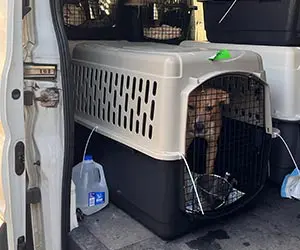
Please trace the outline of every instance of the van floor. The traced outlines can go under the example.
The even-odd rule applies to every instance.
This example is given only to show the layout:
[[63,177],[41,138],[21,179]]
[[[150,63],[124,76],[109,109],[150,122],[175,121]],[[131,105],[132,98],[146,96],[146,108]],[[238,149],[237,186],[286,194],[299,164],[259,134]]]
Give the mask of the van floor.
[[149,250],[188,250],[192,249],[201,250],[283,250],[296,250],[300,249],[300,238],[299,234],[300,226],[300,201],[285,199],[280,198],[280,187],[268,182],[255,204],[249,206],[233,216],[220,220],[216,223],[205,226],[174,241],[166,242],[162,240],[115,206],[111,204],[105,209],[94,215],[84,218],[79,227],[73,230],[70,234],[70,250],[136,250],[140,249]]

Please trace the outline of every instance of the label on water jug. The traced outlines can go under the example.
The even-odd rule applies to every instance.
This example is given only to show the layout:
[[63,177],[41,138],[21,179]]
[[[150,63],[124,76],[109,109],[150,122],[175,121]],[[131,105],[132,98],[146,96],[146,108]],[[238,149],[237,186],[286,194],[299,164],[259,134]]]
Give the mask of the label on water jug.
[[102,204],[105,202],[105,192],[90,192],[88,195],[88,205],[89,207]]

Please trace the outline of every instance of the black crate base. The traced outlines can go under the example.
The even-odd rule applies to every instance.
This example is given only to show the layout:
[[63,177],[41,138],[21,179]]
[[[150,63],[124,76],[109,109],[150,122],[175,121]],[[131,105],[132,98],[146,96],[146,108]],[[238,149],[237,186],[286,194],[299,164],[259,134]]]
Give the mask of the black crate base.
[[[124,145],[101,135],[95,132],[91,138],[87,153],[92,154],[95,161],[103,165],[110,194],[110,201],[116,205],[164,240],[171,240],[222,216],[226,216],[238,210],[256,197],[263,187],[263,185],[252,193],[240,199],[240,201],[226,207],[215,212],[208,212],[203,216],[191,216],[183,211],[183,194],[182,190],[183,184],[180,182],[183,168],[182,161],[178,160],[174,161],[164,161],[156,160]],[[82,161],[82,156],[84,149],[90,130],[76,123],[75,130],[75,163]]]

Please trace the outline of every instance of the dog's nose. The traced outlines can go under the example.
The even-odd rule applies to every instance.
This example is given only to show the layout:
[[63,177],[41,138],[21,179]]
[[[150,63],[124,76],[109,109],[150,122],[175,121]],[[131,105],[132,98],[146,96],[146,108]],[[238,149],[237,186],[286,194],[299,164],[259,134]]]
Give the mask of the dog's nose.
[[199,121],[195,123],[195,128],[196,132],[201,133],[199,132],[203,132],[203,131],[205,127],[204,128],[204,123],[201,121]]

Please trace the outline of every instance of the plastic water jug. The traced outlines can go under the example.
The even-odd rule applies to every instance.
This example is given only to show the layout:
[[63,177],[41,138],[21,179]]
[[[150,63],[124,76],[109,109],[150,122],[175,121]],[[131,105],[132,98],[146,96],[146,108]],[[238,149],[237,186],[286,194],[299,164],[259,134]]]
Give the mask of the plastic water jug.
[[75,184],[76,188],[76,206],[81,210],[84,215],[90,215],[99,211],[104,208],[108,204],[109,200],[109,195],[107,185],[103,168],[99,163],[94,162],[92,156],[86,154],[84,161],[74,166],[72,174],[72,179]]

